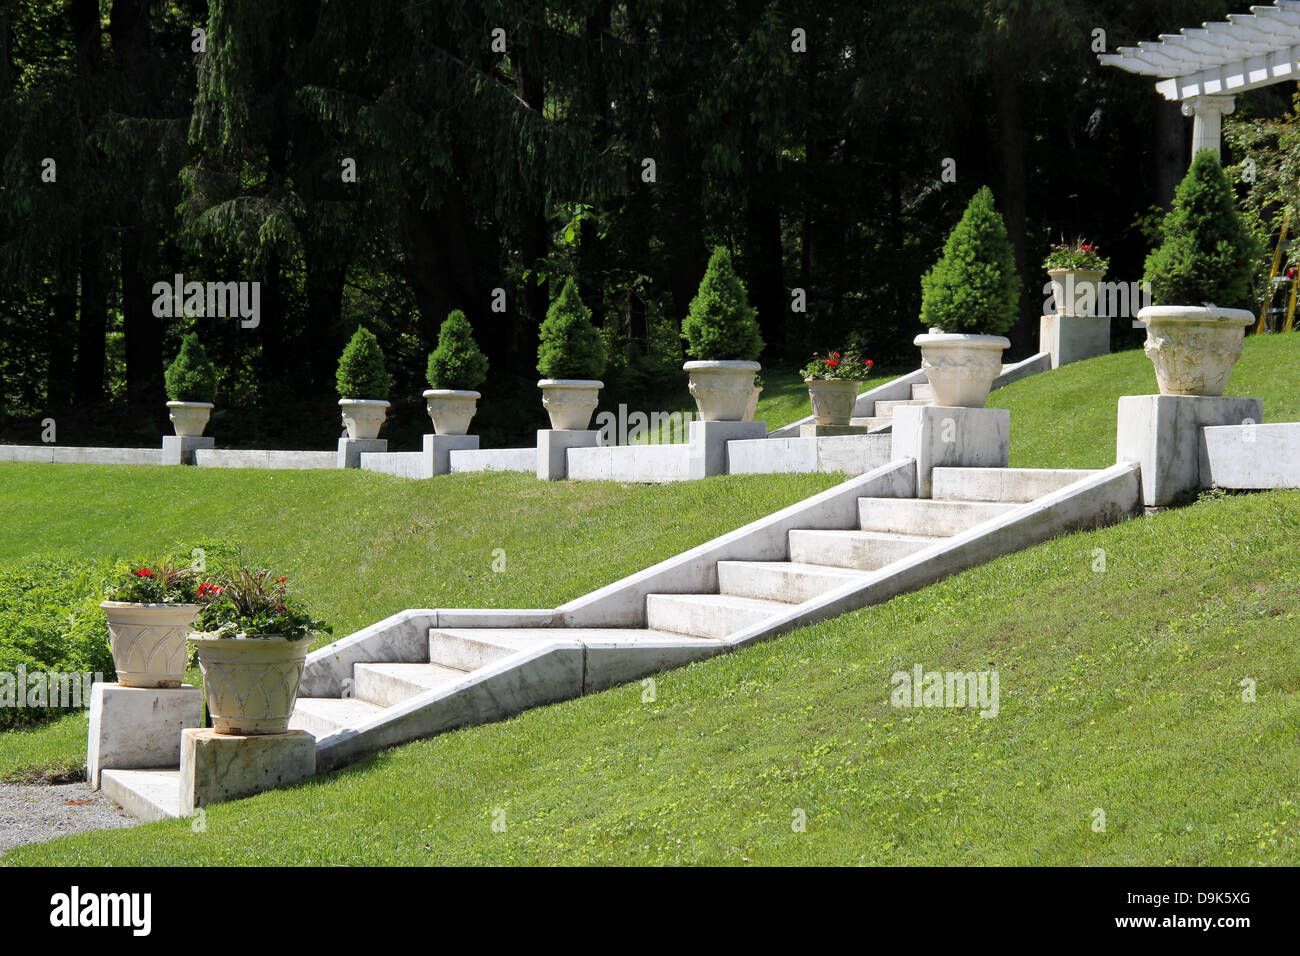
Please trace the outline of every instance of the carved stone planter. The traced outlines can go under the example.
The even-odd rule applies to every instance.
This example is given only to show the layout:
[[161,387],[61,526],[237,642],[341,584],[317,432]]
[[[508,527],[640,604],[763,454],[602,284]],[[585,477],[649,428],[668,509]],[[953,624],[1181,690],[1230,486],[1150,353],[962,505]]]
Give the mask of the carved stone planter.
[[598,380],[559,380],[543,379],[537,383],[543,394],[542,402],[549,416],[552,430],[587,430],[597,404],[599,393],[604,383]]
[[1010,346],[1010,340],[1001,336],[933,332],[916,336],[914,342],[922,351],[922,367],[931,386],[934,405],[983,408],[993,383],[1001,372],[1003,351]]
[[350,439],[375,439],[384,423],[390,403],[386,401],[351,399],[340,399],[339,404],[342,410],[342,418]]
[[1099,298],[1099,283],[1105,272],[1096,270],[1052,269],[1048,271],[1056,314],[1068,316],[1098,316]]
[[1250,311],[1209,306],[1201,307],[1176,305],[1145,307],[1138,312],[1138,319],[1147,324],[1147,339],[1143,349],[1154,365],[1161,395],[1222,396],[1232,368],[1242,354],[1245,327],[1254,323],[1255,317]]
[[111,649],[117,673],[117,682],[126,687],[153,688],[175,688],[181,686],[189,661],[189,650],[185,638],[202,605],[196,604],[150,604],[104,601],[100,605],[107,615]]
[[311,641],[309,637],[291,641],[280,635],[265,635],[243,638],[218,638],[195,633],[189,639],[198,649],[199,665],[203,674],[205,698],[214,729],[221,734],[256,735],[285,733],[295,706],[306,657]]
[[210,403],[169,401],[167,405],[176,435],[180,437],[201,437],[209,420],[214,404]]
[[849,380],[824,380],[806,379],[812,411],[816,425],[846,426],[850,424],[859,389],[861,382]]
[[423,391],[423,396],[426,400],[426,406],[436,433],[440,435],[465,435],[476,412],[477,401],[481,397],[479,392],[471,390],[436,389]]
[[728,360],[724,361],[688,361],[682,368],[689,373],[689,391],[696,402],[700,421],[743,421],[755,388],[754,375],[761,370],[761,364],[753,361]]

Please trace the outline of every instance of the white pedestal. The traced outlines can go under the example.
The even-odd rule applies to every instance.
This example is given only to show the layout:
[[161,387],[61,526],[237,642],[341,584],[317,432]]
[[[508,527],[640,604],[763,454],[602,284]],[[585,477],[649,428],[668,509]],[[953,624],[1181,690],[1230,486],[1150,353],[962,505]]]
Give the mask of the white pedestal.
[[183,816],[192,815],[197,808],[231,800],[290,785],[313,776],[316,770],[315,738],[305,731],[292,730],[282,734],[247,736],[220,734],[211,729],[188,729],[183,732],[178,741],[180,753],[180,811]]
[[163,437],[161,463],[165,465],[195,465],[195,449],[214,449],[214,438],[205,436],[187,437],[171,435]]
[[734,440],[752,440],[765,438],[767,433],[766,422],[690,421],[688,432],[688,477],[692,480],[710,476],[728,474],[728,462],[727,443]]
[[180,754],[180,736],[183,730],[202,726],[202,691],[188,684],[178,688],[128,688],[115,683],[95,683],[92,688],[87,754],[87,778],[92,789],[99,789],[101,772],[106,769],[138,769],[177,766]]
[[917,498],[931,497],[931,472],[936,467],[1007,467],[1009,460],[1010,411],[1005,409],[926,405],[922,406],[900,406],[894,409],[892,436],[892,459],[913,458],[917,466]]
[[1110,353],[1110,317],[1102,317],[1052,314],[1042,316],[1040,322],[1040,351],[1050,353],[1052,369],[1073,362]]
[[421,478],[450,473],[450,452],[454,450],[478,450],[480,442],[478,435],[454,435],[424,434],[423,439],[423,454]]
[[387,451],[387,439],[360,439],[340,438],[338,443],[337,462],[336,468],[360,468],[360,454],[365,453],[381,453]]
[[1121,397],[1118,402],[1117,461],[1136,461],[1140,463],[1143,500],[1146,507],[1166,506],[1193,491],[1210,487],[1209,467],[1202,471],[1202,429],[1207,426],[1237,425],[1262,422],[1262,401],[1252,398],[1196,396],[1143,395]]
[[571,448],[596,447],[600,445],[600,430],[562,430],[548,429],[537,431],[537,466],[536,475],[539,480],[558,480],[567,478],[567,451]]

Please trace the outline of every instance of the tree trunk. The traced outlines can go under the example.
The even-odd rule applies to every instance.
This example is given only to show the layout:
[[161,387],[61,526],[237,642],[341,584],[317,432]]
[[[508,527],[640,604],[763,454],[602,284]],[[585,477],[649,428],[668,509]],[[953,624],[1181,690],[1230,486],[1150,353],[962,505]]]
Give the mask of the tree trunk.
[[102,402],[106,354],[107,291],[105,269],[105,250],[103,240],[97,237],[82,246],[80,260],[80,316],[78,328],[75,380],[76,400],[81,405],[96,405]]
[[128,403],[135,407],[162,407],[165,400],[162,379],[162,320],[154,315],[152,285],[155,280],[152,262],[156,240],[153,234],[142,226],[124,230],[121,239],[121,287]]

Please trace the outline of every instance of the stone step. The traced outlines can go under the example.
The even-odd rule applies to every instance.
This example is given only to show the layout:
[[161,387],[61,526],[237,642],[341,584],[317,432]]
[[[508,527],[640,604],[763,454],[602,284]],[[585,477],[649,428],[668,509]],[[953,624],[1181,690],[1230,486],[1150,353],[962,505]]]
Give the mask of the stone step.
[[931,403],[928,399],[920,399],[914,398],[907,400],[879,401],[875,403],[874,412],[876,417],[884,417],[892,420],[896,408],[902,406],[923,406]]
[[368,721],[386,709],[373,703],[355,698],[303,698],[299,697],[290,720],[290,729],[300,729],[312,734],[318,740],[346,728],[353,727]]
[[122,809],[144,822],[153,822],[180,816],[180,773],[178,768],[157,768],[159,769],[103,770],[101,774],[101,788],[105,795],[119,805]]
[[536,633],[547,629],[496,628],[432,628],[429,633],[429,659],[431,663],[467,672],[472,671],[531,646],[535,646],[544,639]]
[[933,536],[952,536],[1017,508],[1020,504],[1003,502],[900,498],[865,498],[859,498],[859,527],[864,531]]
[[861,572],[842,568],[775,561],[721,561],[717,564],[720,593],[795,604],[809,600],[861,577]]
[[789,603],[736,596],[728,594],[647,594],[646,599],[647,627],[654,629],[707,638],[723,638],[791,608]]
[[924,383],[919,383],[911,385],[911,397],[914,399],[923,399],[927,402],[933,401],[933,395],[931,387],[928,382]]
[[892,416],[870,416],[866,417],[852,417],[849,423],[854,426],[862,426],[874,429],[886,426],[891,425],[892,421]]
[[1093,470],[1077,469],[963,468],[939,467],[932,470],[931,497],[971,501],[1028,502],[1051,493],[1097,472]]
[[790,530],[789,535],[790,560],[795,563],[832,566],[867,571],[876,570],[930,546],[940,539],[935,537],[848,530]]
[[437,664],[403,663],[359,663],[354,666],[353,696],[384,708],[394,706],[410,698],[434,689],[454,683],[464,677],[467,671]]

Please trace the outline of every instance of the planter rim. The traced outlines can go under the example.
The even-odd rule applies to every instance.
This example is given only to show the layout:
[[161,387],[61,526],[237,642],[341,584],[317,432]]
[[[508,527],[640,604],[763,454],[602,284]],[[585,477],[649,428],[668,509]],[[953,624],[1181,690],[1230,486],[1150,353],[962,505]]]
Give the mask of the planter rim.
[[686,371],[713,369],[730,369],[752,371],[760,371],[762,367],[760,362],[748,360],[694,360],[685,362],[682,368]]
[[851,384],[859,387],[868,380],[840,379],[821,379],[809,378],[803,380],[806,385],[817,384]]
[[1254,314],[1248,310],[1224,308],[1212,305],[1205,306],[1181,305],[1146,306],[1138,311],[1137,318],[1144,321],[1152,319],[1163,320],[1211,321],[1221,320],[1226,324],[1236,324],[1249,325],[1256,321]]
[[213,632],[191,632],[186,639],[189,643],[206,643],[211,645],[248,644],[256,642],[274,642],[290,644],[296,644],[302,641],[307,641],[310,646],[310,634],[298,639],[291,639],[282,634],[263,634],[240,637],[223,637],[208,636]]
[[540,379],[537,384],[539,388],[603,388],[605,384],[601,381],[592,379]]
[[156,608],[181,609],[201,609],[204,605],[187,603],[145,603],[135,602],[101,601],[99,605],[102,609],[117,608]]
[[206,408],[210,409],[215,408],[215,404],[208,402],[168,401],[165,405],[170,408],[182,407],[191,408]]
[[391,402],[384,400],[358,399],[342,398],[337,401],[340,406],[351,405],[361,405],[390,407]]
[[1052,268],[1046,270],[1049,276],[1071,273],[1078,274],[1094,274],[1098,276],[1105,275],[1107,270],[1085,269],[1060,267]]
[[1003,350],[1009,348],[1011,344],[1009,339],[1003,336],[997,335],[962,333],[923,333],[914,337],[913,344],[919,347],[931,345],[962,345],[970,348]]
[[435,397],[442,397],[453,398],[457,397],[470,398],[477,400],[481,397],[480,393],[474,390],[452,389],[429,389],[422,392],[422,397],[426,398]]

